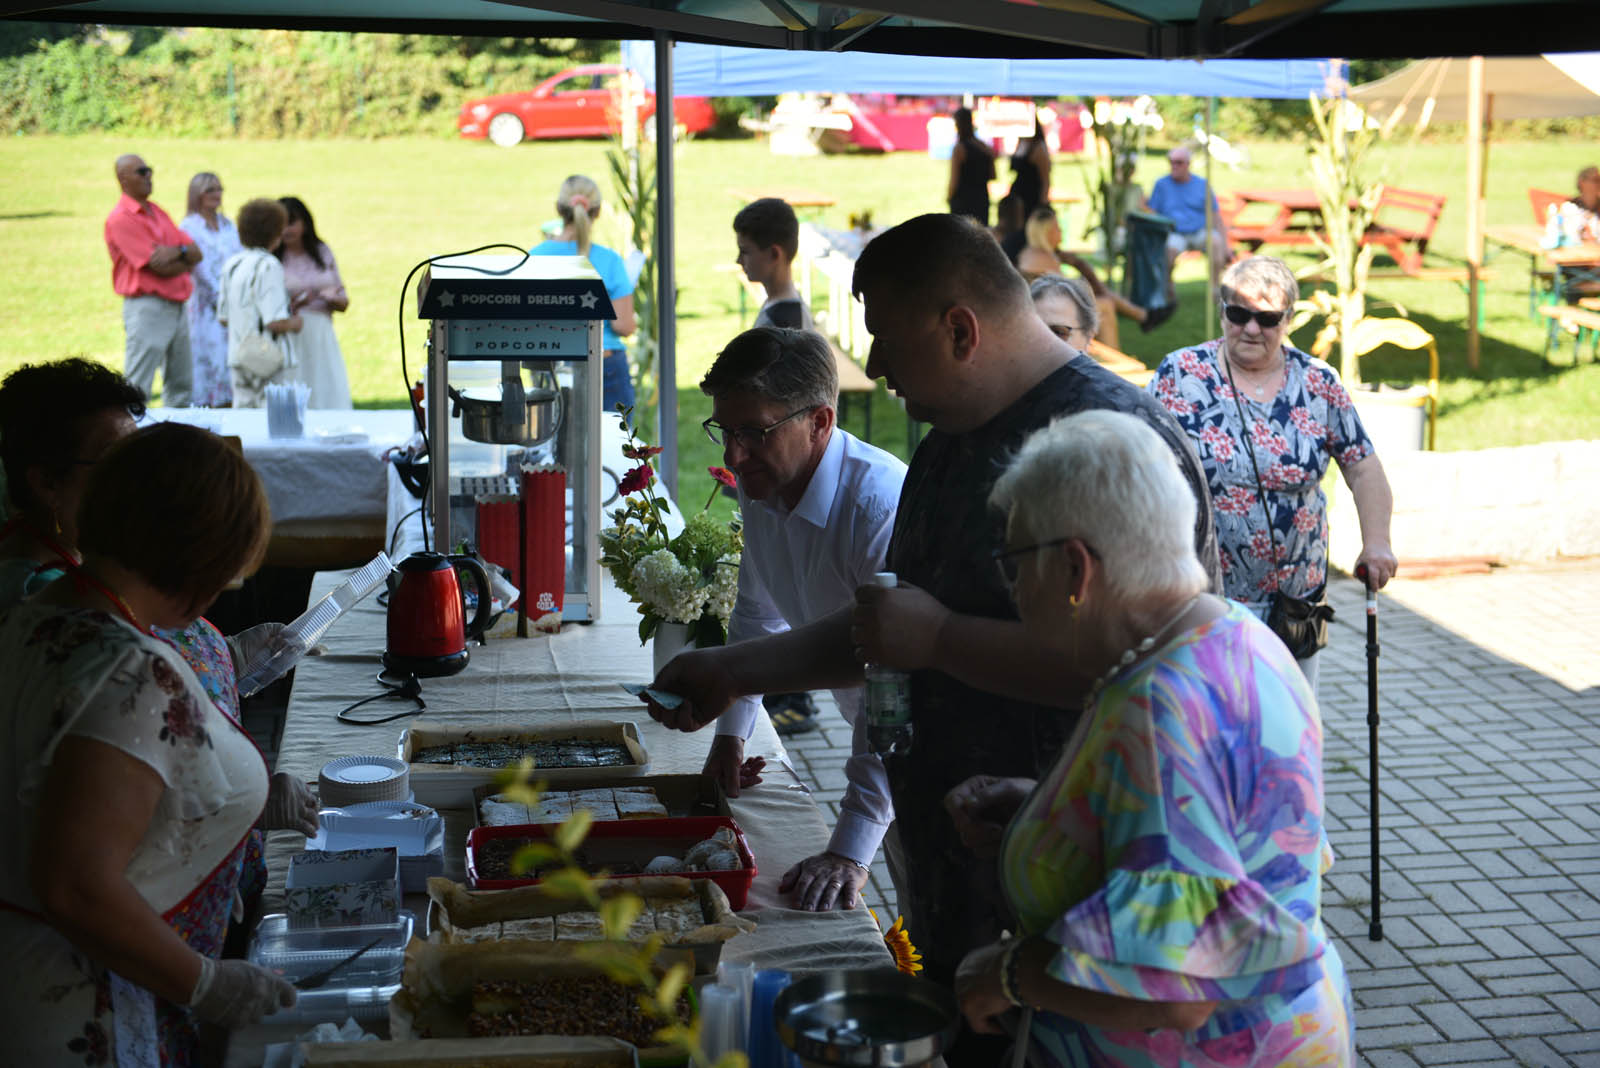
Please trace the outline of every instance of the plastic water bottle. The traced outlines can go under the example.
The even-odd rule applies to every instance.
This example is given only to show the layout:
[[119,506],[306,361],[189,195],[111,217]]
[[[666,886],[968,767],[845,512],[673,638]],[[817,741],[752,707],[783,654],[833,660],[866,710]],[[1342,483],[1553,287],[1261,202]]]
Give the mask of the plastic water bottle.
[[[868,663],[864,667],[867,693],[866,706],[868,743],[872,751],[881,757],[893,752],[904,754],[910,748],[912,741],[910,679],[907,673],[880,664]],[[881,572],[874,575],[874,583],[880,587],[893,588],[897,586],[897,576],[892,572]]]

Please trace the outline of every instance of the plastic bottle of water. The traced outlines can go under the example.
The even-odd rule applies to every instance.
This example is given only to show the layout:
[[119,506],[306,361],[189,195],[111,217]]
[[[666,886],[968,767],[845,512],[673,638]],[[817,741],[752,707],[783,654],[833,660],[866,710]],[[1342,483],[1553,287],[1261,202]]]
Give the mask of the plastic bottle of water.
[[[910,679],[907,673],[880,664],[868,663],[864,666],[866,685],[866,707],[868,740],[871,750],[881,757],[893,752],[904,753],[911,747],[913,731],[911,719]],[[881,572],[874,575],[875,585],[891,589],[897,586],[897,576],[891,572]]]

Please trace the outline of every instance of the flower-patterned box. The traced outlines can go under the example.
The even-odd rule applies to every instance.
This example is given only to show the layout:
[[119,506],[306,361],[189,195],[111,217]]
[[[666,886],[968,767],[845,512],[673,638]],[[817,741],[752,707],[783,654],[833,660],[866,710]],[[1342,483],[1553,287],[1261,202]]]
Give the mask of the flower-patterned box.
[[401,908],[398,849],[391,847],[352,850],[303,852],[291,857],[285,881],[284,907],[291,927],[338,927],[396,922]]

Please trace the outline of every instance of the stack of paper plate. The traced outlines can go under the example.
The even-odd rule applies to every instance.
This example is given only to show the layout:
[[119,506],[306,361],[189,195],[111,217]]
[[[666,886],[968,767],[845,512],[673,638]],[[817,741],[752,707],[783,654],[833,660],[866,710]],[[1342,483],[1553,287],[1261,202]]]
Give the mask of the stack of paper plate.
[[320,800],[323,807],[335,807],[377,801],[404,801],[410,794],[408,766],[393,757],[360,755],[336,758],[325,765],[319,774]]

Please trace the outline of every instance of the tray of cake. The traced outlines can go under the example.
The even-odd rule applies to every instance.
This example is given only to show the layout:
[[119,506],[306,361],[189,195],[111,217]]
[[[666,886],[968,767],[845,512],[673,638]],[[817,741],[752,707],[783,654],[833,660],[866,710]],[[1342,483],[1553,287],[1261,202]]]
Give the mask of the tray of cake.
[[469,726],[421,719],[402,732],[398,744],[398,758],[408,765],[410,785],[418,802],[444,808],[466,808],[472,805],[472,791],[479,786],[503,781],[506,773],[530,763],[529,781],[557,782],[565,779],[591,777],[602,770],[609,775],[635,775],[647,770],[650,758],[639,738],[637,725],[630,721],[580,721],[557,726],[530,726],[508,719]]

